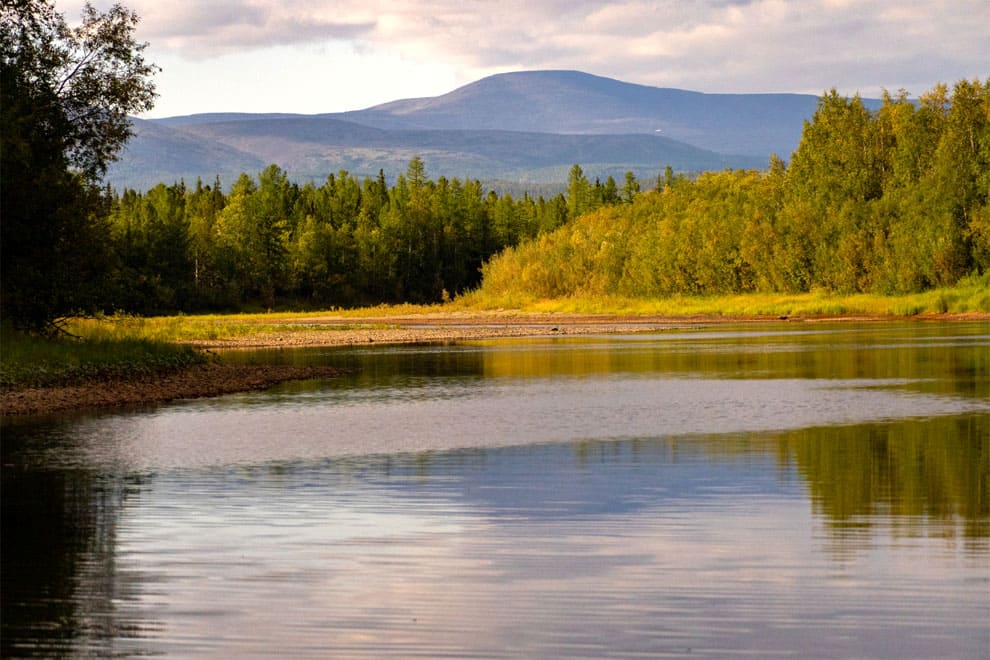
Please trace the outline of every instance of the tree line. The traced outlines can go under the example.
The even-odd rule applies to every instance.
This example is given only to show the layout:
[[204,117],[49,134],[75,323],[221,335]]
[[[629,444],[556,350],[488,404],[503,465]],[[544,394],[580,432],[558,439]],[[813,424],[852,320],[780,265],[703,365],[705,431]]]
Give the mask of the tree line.
[[[403,302],[440,302],[479,285],[482,263],[505,248],[561,227],[576,212],[568,194],[545,199],[524,194],[520,199],[486,190],[478,180],[427,179],[423,161],[417,156],[390,187],[381,171],[378,177],[359,180],[344,171],[329,175],[322,185],[292,183],[274,163],[255,177],[243,173],[225,194],[218,178],[211,184],[161,184],[146,192],[106,190],[106,239],[112,266],[104,308],[143,314],[285,306],[321,307]],[[571,188],[580,189],[584,206],[594,207],[621,202],[614,180],[590,183],[576,165],[571,176]],[[626,184],[637,183],[630,174]]]
[[684,294],[702,295],[744,292],[859,292],[899,294],[952,285],[968,275],[984,276],[990,268],[990,81],[959,81],[951,92],[941,84],[914,102],[904,94],[884,94],[880,109],[869,111],[858,97],[846,98],[832,91],[823,96],[812,119],[805,123],[801,141],[789,165],[773,156],[766,171],[727,171],[703,174],[695,179],[668,176],[661,190],[636,196],[633,203],[597,210],[551,233],[526,242],[490,260],[484,268],[481,295],[493,297],[542,298],[615,295],[650,298]]
[[515,198],[485,190],[478,181],[428,177],[418,157],[391,187],[382,176],[359,181],[345,172],[330,175],[321,186],[295,184],[274,164],[254,178],[244,173],[226,193],[219,182],[161,184],[146,192],[101,189],[100,179],[131,133],[128,115],[153,107],[155,66],[142,58],[146,45],[133,39],[138,16],[118,5],[103,14],[86,5],[81,25],[70,28],[51,0],[20,0],[0,7],[0,216],[0,306],[4,320],[26,329],[51,333],[62,317],[101,310],[151,313],[301,306],[346,306],[378,302],[438,302],[481,284],[482,295],[520,294],[529,297],[614,294],[641,297],[738,292],[810,291],[901,293],[954,284],[967,275],[985,275],[990,267],[990,81],[960,81],[951,92],[942,84],[915,101],[887,94],[876,112],[833,91],[823,96],[789,165],[774,156],[767,170],[706,173],[693,179],[665,170],[654,191],[643,193],[631,172],[620,187],[614,180],[589,182],[578,164],[571,169],[566,196]]
[[[23,329],[52,334],[66,316],[104,311],[151,313],[239,309],[290,304],[324,306],[408,301],[437,302],[478,284],[481,263],[503,248],[562,225],[575,211],[560,194],[549,199],[495,194],[476,181],[426,177],[424,163],[417,157],[391,188],[383,177],[359,181],[345,172],[330,175],[321,186],[295,184],[274,164],[254,178],[244,173],[226,193],[219,180],[187,188],[184,182],[161,184],[146,192],[103,189],[100,180],[132,132],[129,115],[151,109],[156,95],[153,74],[159,69],[142,57],[147,45],[134,40],[138,16],[117,4],[103,13],[86,4],[79,27],[71,27],[52,0],[19,0],[0,7],[0,168],[3,174],[0,199],[0,268],[0,306],[3,320]],[[583,208],[614,201],[615,181],[592,185],[581,175],[572,178],[581,191]]]
[[[351,306],[399,302],[431,303],[444,301],[480,285],[482,264],[504,249],[555,230],[576,217],[604,207],[630,203],[642,188],[634,173],[627,171],[621,188],[613,178],[589,180],[577,163],[569,171],[566,192],[549,197],[494,192],[477,180],[427,179],[425,162],[416,156],[391,187],[380,170],[378,177],[359,180],[344,170],[329,175],[322,185],[292,183],[282,169],[273,163],[255,177],[242,173],[226,194],[219,177],[211,184],[161,183],[148,191],[104,189],[104,246],[111,279],[104,283],[102,309],[142,314],[270,308],[280,305],[302,307]],[[657,187],[674,180],[670,166],[657,179]]]
[[[226,193],[218,180],[188,188],[184,182],[161,184],[146,192],[103,189],[100,180],[132,132],[129,115],[153,108],[157,67],[143,59],[147,45],[134,40],[138,16],[118,4],[103,13],[86,4],[78,27],[71,27],[52,0],[19,0],[0,6],[0,216],[0,317],[18,328],[50,334],[58,333],[60,320],[73,315],[119,311],[143,314],[272,307],[276,305],[339,306],[401,301],[438,302],[479,284],[481,264],[501,249],[560,226],[577,211],[561,194],[550,198],[493,194],[476,181],[427,180],[424,163],[417,157],[391,187],[383,177],[359,181],[345,172],[330,175],[322,185],[299,186],[274,164],[254,178],[244,173]],[[616,182],[590,184],[578,170],[571,183],[581,192],[581,210],[615,201]]]

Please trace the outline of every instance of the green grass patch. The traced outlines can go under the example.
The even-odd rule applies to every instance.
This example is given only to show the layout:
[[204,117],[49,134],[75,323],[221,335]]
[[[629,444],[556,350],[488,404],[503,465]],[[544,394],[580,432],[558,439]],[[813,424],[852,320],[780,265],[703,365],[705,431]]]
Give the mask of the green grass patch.
[[941,288],[919,293],[891,296],[872,294],[837,294],[819,291],[807,293],[783,294],[773,293],[734,294],[711,296],[678,296],[645,299],[610,296],[539,299],[516,293],[503,296],[489,296],[480,291],[471,292],[454,302],[450,307],[481,310],[510,309],[533,312],[647,315],[679,317],[703,316],[712,317],[853,316],[885,317],[951,313],[990,312],[990,275],[962,279],[957,286]]
[[104,380],[126,380],[168,373],[205,361],[206,355],[187,346],[138,338],[98,339],[64,337],[48,339],[22,334],[4,327],[0,336],[0,389],[13,389],[74,384]]
[[279,312],[151,317],[114,316],[91,319],[73,319],[66,325],[68,331],[89,341],[143,340],[160,343],[193,343],[262,335],[324,331],[387,328],[389,317],[453,313],[504,312],[563,313],[715,318],[803,316],[810,317],[895,317],[934,313],[990,312],[990,275],[965,279],[956,286],[900,296],[865,294],[840,295],[822,291],[792,294],[769,293],[710,296],[673,296],[665,298],[646,299],[609,296],[538,299],[516,293],[496,298],[474,291],[443,305],[384,305],[356,309],[298,312]]
[[191,343],[220,340],[277,333],[385,328],[388,324],[367,324],[331,323],[319,322],[327,313],[316,312],[294,313],[283,314],[263,313],[256,314],[175,316],[163,317],[138,317],[126,315],[72,319],[65,324],[66,330],[73,335],[93,341],[141,340],[164,343]]

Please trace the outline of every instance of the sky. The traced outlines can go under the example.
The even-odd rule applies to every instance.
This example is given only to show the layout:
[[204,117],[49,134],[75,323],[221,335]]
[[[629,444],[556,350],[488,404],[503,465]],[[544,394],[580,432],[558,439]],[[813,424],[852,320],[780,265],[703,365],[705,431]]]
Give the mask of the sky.
[[[163,69],[155,78],[159,95],[156,107],[144,117],[164,117],[205,112],[285,112],[309,114],[355,110],[398,99],[436,96],[492,74],[522,70],[571,69],[640,84],[715,93],[788,92],[818,94],[833,88],[846,95],[879,96],[882,89],[922,94],[938,83],[990,77],[990,0],[621,0],[614,2],[579,0],[162,0],[118,0],[141,17],[136,38],[149,43],[147,57]],[[70,22],[78,22],[83,0],[55,0]],[[91,0],[96,9],[107,9],[112,1]]]

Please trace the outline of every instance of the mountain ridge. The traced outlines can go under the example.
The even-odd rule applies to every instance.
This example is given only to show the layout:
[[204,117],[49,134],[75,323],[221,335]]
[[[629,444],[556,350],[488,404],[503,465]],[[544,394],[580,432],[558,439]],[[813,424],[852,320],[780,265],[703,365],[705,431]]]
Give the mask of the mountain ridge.
[[772,152],[787,158],[797,145],[804,119],[811,119],[820,97],[804,94],[782,93],[739,94],[711,93],[643,85],[572,70],[550,70],[496,74],[468,84],[443,95],[393,101],[362,110],[328,114],[378,127],[387,118],[402,127],[441,126],[445,128],[486,128],[532,132],[595,134],[655,133],[659,129],[665,136],[719,153],[761,156],[767,159]]
[[816,110],[819,97],[795,94],[713,94],[635,84],[577,71],[525,71],[488,76],[439,96],[401,99],[354,111],[309,115],[289,113],[210,113],[134,121],[135,136],[108,173],[107,182],[116,187],[150,187],[159,182],[220,176],[228,186],[240,172],[255,173],[273,161],[297,179],[318,181],[342,168],[357,176],[374,176],[381,168],[391,177],[403,171],[412,157],[422,157],[431,175],[541,183],[564,181],[571,164],[580,164],[589,177],[619,176],[630,170],[641,178],[654,176],[668,164],[678,171],[763,167],[774,152],[788,159],[799,139],[803,124]]

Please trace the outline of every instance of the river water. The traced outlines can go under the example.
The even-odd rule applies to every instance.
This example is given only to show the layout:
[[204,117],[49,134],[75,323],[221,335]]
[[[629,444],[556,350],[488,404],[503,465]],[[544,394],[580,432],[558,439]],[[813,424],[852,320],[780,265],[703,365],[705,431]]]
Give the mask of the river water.
[[289,384],[263,392],[105,412],[6,421],[2,429],[2,643],[4,656],[330,657],[728,657],[982,658],[990,655],[990,323],[785,324],[676,328],[649,334],[474,341],[437,345],[231,353],[228,360],[333,364],[353,370],[341,378]]

